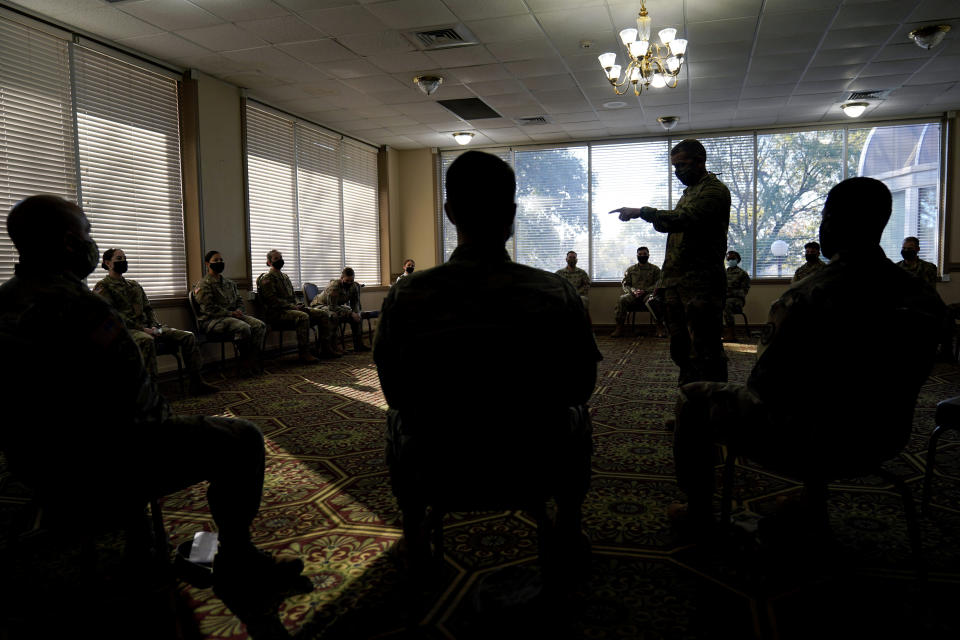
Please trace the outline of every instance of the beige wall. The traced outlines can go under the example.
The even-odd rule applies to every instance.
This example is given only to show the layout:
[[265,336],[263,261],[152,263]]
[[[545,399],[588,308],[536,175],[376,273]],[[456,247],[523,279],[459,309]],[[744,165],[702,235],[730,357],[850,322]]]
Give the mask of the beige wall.
[[436,266],[437,245],[438,241],[436,223],[436,188],[434,172],[435,156],[430,148],[411,150],[389,150],[390,168],[391,203],[398,203],[390,213],[391,237],[391,273],[399,273],[404,259],[412,258],[416,261],[418,270]]

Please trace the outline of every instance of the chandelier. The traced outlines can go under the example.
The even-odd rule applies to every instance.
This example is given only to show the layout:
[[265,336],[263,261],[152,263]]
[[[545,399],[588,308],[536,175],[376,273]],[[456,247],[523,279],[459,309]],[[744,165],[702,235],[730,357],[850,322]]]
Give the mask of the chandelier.
[[677,88],[678,76],[683,64],[688,40],[676,38],[677,29],[670,27],[659,30],[660,44],[651,41],[651,20],[645,7],[645,1],[641,1],[641,9],[637,18],[637,28],[626,28],[619,32],[620,39],[626,48],[629,59],[621,80],[621,65],[616,64],[616,54],[612,52],[603,53],[598,58],[616,94],[624,95],[632,85],[635,96],[639,96],[645,88]]

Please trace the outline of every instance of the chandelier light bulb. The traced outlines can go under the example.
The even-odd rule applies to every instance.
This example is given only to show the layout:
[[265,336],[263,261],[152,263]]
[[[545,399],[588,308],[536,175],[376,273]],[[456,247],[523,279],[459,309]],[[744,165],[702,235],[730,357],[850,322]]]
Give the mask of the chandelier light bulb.
[[609,69],[615,64],[616,58],[616,54],[612,52],[606,52],[597,57],[601,65],[605,69]]
[[688,41],[686,39],[682,39],[678,38],[671,41],[669,46],[672,53],[676,56],[681,56],[685,54],[687,46]]
[[658,35],[663,45],[668,45],[675,39],[677,30],[671,27],[660,30]]
[[666,60],[665,63],[667,70],[671,73],[676,73],[682,65],[680,61],[676,56],[672,56]]
[[666,81],[662,73],[654,73],[651,83],[651,86],[655,88],[662,88],[666,86]]
[[641,71],[639,67],[634,66],[630,71],[629,78],[632,83],[636,84],[639,80],[641,75]]
[[466,145],[471,141],[475,134],[472,132],[457,132],[452,134],[457,143],[461,145]]
[[615,82],[619,79],[620,74],[621,70],[621,65],[613,65],[607,73],[608,75],[608,80]]
[[619,36],[622,42],[626,46],[628,46],[637,39],[638,30],[633,28],[627,28],[619,31]]
[[854,118],[861,116],[869,105],[867,102],[851,102],[840,105],[845,115]]
[[645,56],[649,47],[649,42],[642,40],[632,42],[628,45],[628,49],[631,56],[638,58]]

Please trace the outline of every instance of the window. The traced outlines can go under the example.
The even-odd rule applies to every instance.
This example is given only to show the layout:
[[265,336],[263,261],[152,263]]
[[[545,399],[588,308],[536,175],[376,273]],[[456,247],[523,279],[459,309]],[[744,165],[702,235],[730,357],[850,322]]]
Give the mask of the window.
[[[79,203],[92,223],[92,235],[102,250],[112,247],[122,248],[129,255],[132,268],[129,275],[139,281],[151,298],[182,297],[187,287],[183,229],[178,90],[176,79],[69,41],[69,34],[56,35],[5,19],[0,19],[0,206],[5,212],[23,197],[47,192]],[[5,232],[0,237],[0,279],[10,278],[17,255]],[[96,270],[87,281],[92,285],[104,275]]]
[[251,262],[254,278],[266,269],[266,253],[274,248],[282,251],[287,265],[285,270],[296,289],[304,282],[312,282],[322,286],[339,275],[344,266],[353,266],[358,281],[368,284],[380,284],[380,246],[377,156],[377,149],[249,102],[246,109],[246,153]]
[[[894,210],[881,243],[889,258],[897,261],[903,237],[916,236],[921,240],[921,258],[938,264],[940,233],[940,123],[928,122],[870,127],[752,133],[699,137],[707,152],[707,170],[717,174],[732,193],[727,250],[736,250],[742,257],[741,266],[755,278],[789,278],[803,262],[803,245],[817,239],[822,206],[831,187],[847,177],[862,175],[884,180],[894,196]],[[516,248],[516,261],[552,271],[564,266],[560,246],[575,249],[595,281],[619,281],[625,269],[633,263],[637,246],[648,246],[653,263],[662,263],[667,237],[641,221],[622,222],[608,212],[616,208],[650,206],[667,209],[676,205],[686,187],[672,176],[668,150],[679,140],[654,139],[550,148],[489,150],[504,159],[514,159],[518,182],[516,236],[507,249]],[[455,228],[443,220],[444,260],[456,246]],[[460,152],[441,153],[441,176]],[[591,213],[584,221],[583,208]]]

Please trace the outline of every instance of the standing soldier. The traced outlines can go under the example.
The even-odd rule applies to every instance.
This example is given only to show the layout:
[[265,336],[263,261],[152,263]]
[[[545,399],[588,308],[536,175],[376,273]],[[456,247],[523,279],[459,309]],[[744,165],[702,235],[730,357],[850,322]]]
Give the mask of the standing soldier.
[[741,260],[740,254],[735,251],[728,251],[726,258],[726,272],[727,286],[723,317],[725,326],[723,340],[728,341],[735,341],[735,314],[742,313],[745,299],[750,287],[750,278],[746,271],[739,267]]
[[354,350],[358,352],[371,350],[362,343],[359,293],[360,285],[354,281],[355,273],[351,267],[345,267],[339,279],[331,280],[328,286],[311,301],[310,306],[317,307],[330,313],[340,321],[350,321],[354,345]]
[[[645,247],[639,247],[636,254],[637,264],[630,266],[625,272],[622,282],[623,295],[619,298],[615,310],[616,327],[610,337],[619,337],[623,335],[623,329],[627,314],[631,311],[643,311],[647,300],[653,293],[661,277],[661,271],[659,267],[649,263],[649,249]],[[658,327],[660,322],[658,317]]]
[[567,266],[555,272],[571,283],[580,297],[585,309],[589,310],[589,300],[588,295],[591,284],[591,280],[587,272],[577,267],[578,256],[576,252],[571,250],[566,255]]
[[217,250],[210,250],[204,258],[208,274],[196,284],[194,292],[199,309],[198,322],[203,330],[210,333],[225,334],[233,334],[240,337],[241,375],[247,376],[262,372],[260,355],[267,326],[259,319],[245,314],[245,307],[235,283],[231,280],[222,276],[225,266],[222,256]]
[[818,242],[813,241],[804,245],[805,260],[805,264],[800,266],[796,271],[790,283],[795,283],[808,276],[818,272],[827,266],[820,258],[820,246]]
[[721,340],[721,315],[726,284],[723,263],[726,247],[731,197],[728,189],[716,176],[705,169],[706,151],[701,143],[694,139],[684,139],[672,148],[670,157],[677,179],[687,187],[674,210],[659,210],[653,207],[632,208],[626,207],[615,210],[623,222],[639,217],[653,224],[655,230],[668,234],[661,284],[665,292],[667,325],[670,335],[671,358],[680,368],[679,385],[701,380],[727,381],[727,363]]
[[180,351],[188,371],[190,381],[189,390],[192,395],[216,393],[218,388],[205,382],[201,376],[202,358],[193,332],[162,326],[158,320],[142,287],[137,281],[126,279],[123,275],[128,269],[128,261],[122,249],[111,248],[103,253],[101,265],[110,274],[98,282],[93,291],[107,300],[123,319],[124,325],[141,352],[145,368],[155,381],[158,375],[156,349],[156,343],[170,344]]
[[285,327],[293,325],[296,329],[300,362],[316,362],[316,359],[309,352],[310,327],[315,324],[320,326],[319,352],[322,357],[335,357],[339,355],[331,347],[335,331],[335,319],[323,310],[308,307],[296,302],[293,286],[289,277],[282,272],[284,261],[280,251],[273,250],[267,253],[267,265],[271,268],[268,272],[261,274],[257,280],[258,295],[269,323]]

